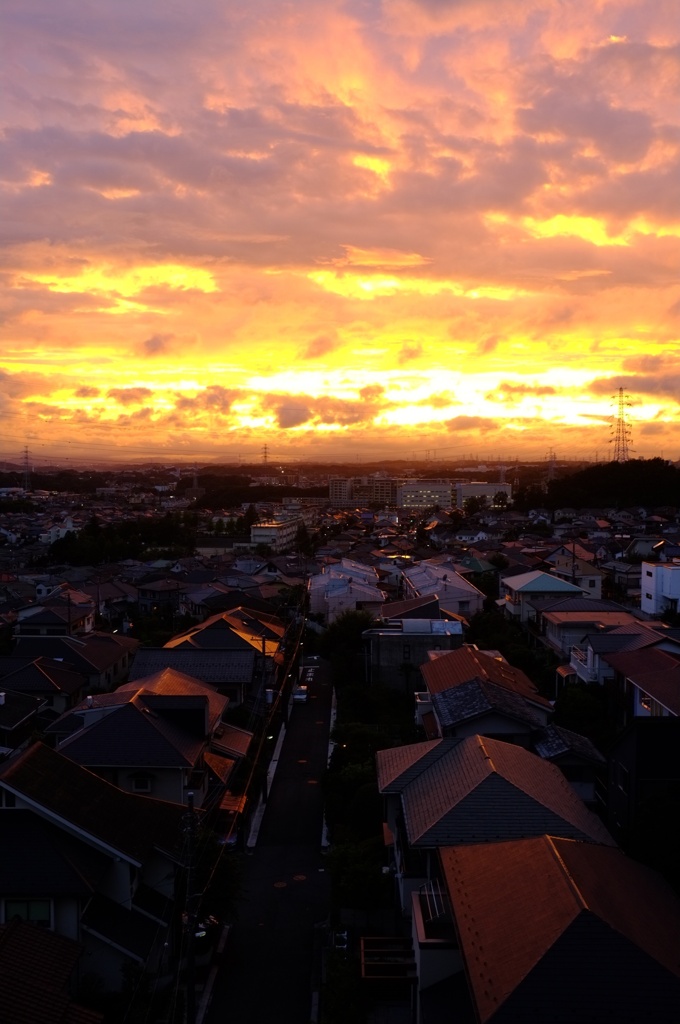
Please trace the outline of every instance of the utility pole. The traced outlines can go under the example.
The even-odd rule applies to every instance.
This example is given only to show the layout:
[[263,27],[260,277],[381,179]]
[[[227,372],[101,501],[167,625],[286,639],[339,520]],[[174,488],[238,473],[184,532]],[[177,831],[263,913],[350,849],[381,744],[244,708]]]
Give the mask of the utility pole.
[[31,487],[30,480],[29,448],[25,445],[23,456],[23,486],[25,492],[29,492]]
[[186,880],[185,912],[183,917],[186,937],[186,1024],[196,1024],[197,1011],[196,996],[195,932],[196,928],[196,899],[199,894],[193,892],[195,886],[194,877],[196,839],[198,828],[198,821],[194,806],[194,793],[190,791],[187,795],[187,811],[182,818],[182,828],[186,835],[185,858]]

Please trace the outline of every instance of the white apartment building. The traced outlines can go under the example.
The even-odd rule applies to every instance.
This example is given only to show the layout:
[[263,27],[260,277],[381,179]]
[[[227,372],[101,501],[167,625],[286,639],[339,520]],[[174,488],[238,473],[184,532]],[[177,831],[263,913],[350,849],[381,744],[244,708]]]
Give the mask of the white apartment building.
[[294,546],[296,536],[299,528],[303,521],[301,516],[297,515],[285,518],[253,524],[250,529],[250,539],[252,545],[266,544],[276,553],[283,552]]
[[680,560],[676,559],[670,562],[643,562],[641,577],[641,610],[653,617],[661,616],[667,613],[677,613],[680,606]]
[[452,497],[452,488],[451,481],[440,479],[430,480],[411,480],[403,482],[397,489],[397,505],[402,508],[425,509],[432,508],[437,505],[446,508],[451,507]]

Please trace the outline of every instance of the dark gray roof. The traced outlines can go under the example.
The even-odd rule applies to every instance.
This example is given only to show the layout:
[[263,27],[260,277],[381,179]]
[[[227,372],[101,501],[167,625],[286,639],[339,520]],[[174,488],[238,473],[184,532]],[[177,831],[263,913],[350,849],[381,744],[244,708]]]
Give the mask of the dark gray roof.
[[256,653],[249,644],[247,650],[199,650],[195,648],[141,648],[135,655],[129,674],[130,681],[136,681],[161,671],[165,668],[172,668],[210,685],[220,685],[226,682],[235,683],[249,683],[253,677]]
[[547,834],[613,845],[613,841],[599,819],[587,809],[557,767],[518,746],[492,739],[474,736],[455,742],[433,742],[419,760],[413,759],[408,770],[410,780],[399,787],[382,785],[379,770],[379,788],[385,793],[401,791],[402,807],[409,846],[425,848],[478,842],[490,842]]
[[488,713],[495,712],[521,722],[534,728],[540,728],[544,721],[521,695],[493,682],[478,677],[444,691],[432,693],[432,705],[442,728],[453,727]]
[[633,649],[654,644],[659,642],[658,635],[654,638],[648,630],[637,633],[624,633],[613,630],[602,634],[587,634],[587,641],[596,654],[601,654]]
[[73,734],[60,745],[59,752],[84,767],[162,767],[193,768],[203,749],[206,741],[184,731],[162,716],[149,711],[145,705],[134,700],[108,712],[104,717]]
[[572,754],[592,762],[603,763],[605,758],[589,739],[582,735],[553,724],[544,728],[539,739],[534,742],[534,750],[540,757],[550,760],[568,754]]

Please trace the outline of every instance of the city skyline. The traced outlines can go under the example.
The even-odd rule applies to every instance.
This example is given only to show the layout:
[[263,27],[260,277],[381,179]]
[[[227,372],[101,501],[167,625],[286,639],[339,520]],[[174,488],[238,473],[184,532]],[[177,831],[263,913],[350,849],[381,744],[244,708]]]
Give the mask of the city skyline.
[[9,0],[1,17],[6,49],[3,95],[3,323],[0,356],[0,458],[18,461],[27,447],[33,461],[258,461],[265,443],[274,461],[462,458],[473,451],[486,460],[524,458],[604,461],[614,457],[617,399],[625,391],[633,457],[680,459],[679,257],[680,25],[673,0],[525,0],[375,0],[176,4],[122,0]]

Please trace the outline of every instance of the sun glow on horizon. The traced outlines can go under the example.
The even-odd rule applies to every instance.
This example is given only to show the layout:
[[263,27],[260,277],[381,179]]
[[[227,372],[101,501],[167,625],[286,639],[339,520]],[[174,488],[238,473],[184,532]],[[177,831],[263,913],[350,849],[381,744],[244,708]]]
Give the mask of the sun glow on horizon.
[[680,71],[676,59],[680,27],[659,0],[572,4],[406,0],[377,4],[214,5],[114,4],[112,0],[84,6],[73,33],[73,13],[63,0],[52,0],[47,20],[42,0],[21,0],[4,17],[12,52],[5,120],[3,339],[0,348],[0,412],[10,454],[30,425],[48,443],[89,440],[219,448],[223,441],[312,446],[320,440],[366,447],[504,444],[599,447],[608,442],[612,392],[625,387],[638,412],[636,450],[680,452],[680,217],[677,200]]

